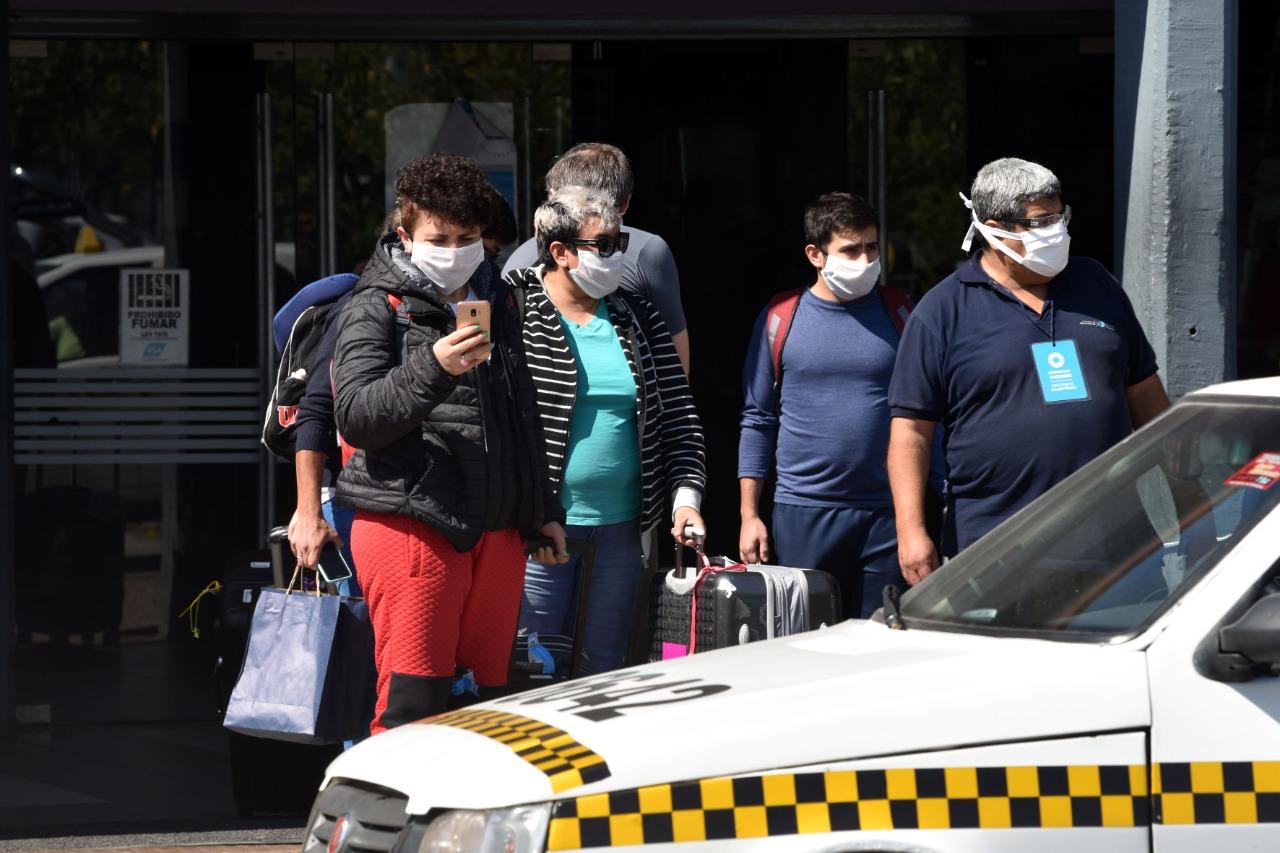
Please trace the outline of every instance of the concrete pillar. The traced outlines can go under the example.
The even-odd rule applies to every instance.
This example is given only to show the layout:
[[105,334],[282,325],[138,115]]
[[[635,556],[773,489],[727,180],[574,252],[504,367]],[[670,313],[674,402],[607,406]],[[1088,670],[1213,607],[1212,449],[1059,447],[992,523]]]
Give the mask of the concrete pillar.
[[1172,397],[1236,376],[1236,124],[1238,0],[1119,0],[1116,4],[1115,124],[1116,228],[1117,271],[1156,352],[1164,382]]

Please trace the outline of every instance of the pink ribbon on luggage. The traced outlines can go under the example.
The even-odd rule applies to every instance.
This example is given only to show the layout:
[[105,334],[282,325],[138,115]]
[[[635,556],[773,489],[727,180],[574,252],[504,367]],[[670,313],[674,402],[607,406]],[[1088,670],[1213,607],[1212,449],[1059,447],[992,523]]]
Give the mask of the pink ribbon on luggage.
[[696,652],[697,628],[697,594],[705,579],[711,575],[726,572],[744,572],[749,569],[745,564],[738,562],[723,566],[715,565],[702,549],[697,550],[700,567],[691,594],[691,610],[690,633],[688,651],[690,655]]

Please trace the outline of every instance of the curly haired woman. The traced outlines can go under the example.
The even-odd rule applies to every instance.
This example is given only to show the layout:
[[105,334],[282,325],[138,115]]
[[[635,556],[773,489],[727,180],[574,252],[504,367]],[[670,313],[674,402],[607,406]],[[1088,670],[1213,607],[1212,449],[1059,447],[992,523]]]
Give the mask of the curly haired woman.
[[[433,155],[412,163],[399,174],[396,186],[401,225],[381,239],[342,316],[334,365],[336,422],[345,444],[356,449],[339,476],[338,500],[357,508],[350,544],[374,625],[378,696],[373,733],[448,709],[456,668],[472,669],[483,696],[504,686],[524,583],[524,539],[538,531],[555,542],[539,556],[564,563],[563,511],[548,484],[543,443],[532,382],[525,362],[515,301],[484,255],[480,232],[491,219],[493,190],[481,168],[457,155]],[[457,328],[455,305],[467,298],[491,303],[491,338],[475,324]]]

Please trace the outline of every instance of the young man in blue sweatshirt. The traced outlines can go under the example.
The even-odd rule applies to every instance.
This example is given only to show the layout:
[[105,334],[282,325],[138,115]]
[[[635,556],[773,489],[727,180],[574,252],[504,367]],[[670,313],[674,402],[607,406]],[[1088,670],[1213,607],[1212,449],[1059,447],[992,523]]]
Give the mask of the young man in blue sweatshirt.
[[[898,564],[893,504],[885,464],[889,434],[888,390],[900,335],[883,290],[877,287],[880,276],[879,216],[863,199],[846,193],[827,193],[805,211],[806,256],[814,268],[814,283],[800,293],[788,330],[776,307],[763,310],[755,325],[744,370],[744,396],[739,453],[741,511],[740,556],[747,563],[769,562],[827,571],[840,581],[846,617],[867,617],[880,605],[886,585],[906,589]],[[772,544],[759,508],[763,483],[776,463]],[[785,335],[776,376],[774,352],[778,336]]]

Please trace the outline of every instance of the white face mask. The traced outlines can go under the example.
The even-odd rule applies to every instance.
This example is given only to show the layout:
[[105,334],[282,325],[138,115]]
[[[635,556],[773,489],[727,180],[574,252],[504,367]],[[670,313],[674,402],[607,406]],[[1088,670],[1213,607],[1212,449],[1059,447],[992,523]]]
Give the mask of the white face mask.
[[[1067,265],[1069,258],[1070,237],[1067,224],[1061,221],[1051,226],[1018,232],[1011,232],[993,228],[978,220],[975,213],[962,245],[962,251],[969,252],[972,242],[972,237],[975,231],[983,236],[989,244],[1037,274],[1050,278],[1056,277]],[[1003,243],[1000,238],[1016,239],[1023,242],[1025,254],[1020,255]],[[972,203],[961,194],[966,206],[972,210]]]
[[879,257],[869,263],[862,260],[853,261],[838,255],[828,255],[821,274],[831,291],[842,301],[856,300],[869,294],[879,281],[881,267]]
[[624,254],[617,250],[609,258],[603,258],[596,252],[580,248],[578,254],[579,264],[577,268],[567,270],[574,283],[591,299],[600,299],[615,291],[619,286],[624,264]]
[[474,272],[484,260],[484,249],[482,241],[478,240],[473,243],[459,248],[444,248],[416,241],[412,243],[411,261],[444,293],[450,294],[466,285]]

